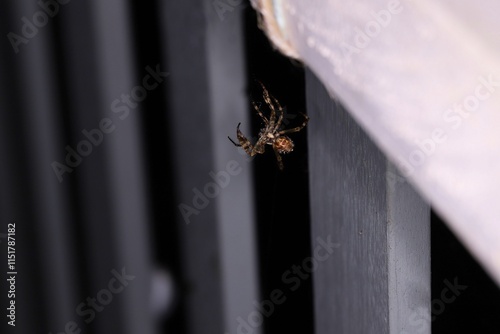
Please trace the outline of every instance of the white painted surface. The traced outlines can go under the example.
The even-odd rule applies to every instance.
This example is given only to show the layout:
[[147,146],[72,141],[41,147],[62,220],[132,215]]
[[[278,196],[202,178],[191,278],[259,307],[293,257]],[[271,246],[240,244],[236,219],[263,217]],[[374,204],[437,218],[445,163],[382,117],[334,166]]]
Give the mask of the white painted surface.
[[352,114],[388,157],[444,218],[452,229],[495,279],[500,284],[500,207],[497,203],[500,193],[500,70],[500,23],[496,15],[500,10],[500,3],[490,0],[482,1],[480,6],[467,1],[404,1],[361,0],[347,2],[338,0],[280,1],[262,1],[270,6],[258,5],[263,8],[279,7],[279,29],[272,30],[271,39],[281,41],[276,45],[287,45],[286,53],[300,58],[322,81],[332,95],[341,100]]

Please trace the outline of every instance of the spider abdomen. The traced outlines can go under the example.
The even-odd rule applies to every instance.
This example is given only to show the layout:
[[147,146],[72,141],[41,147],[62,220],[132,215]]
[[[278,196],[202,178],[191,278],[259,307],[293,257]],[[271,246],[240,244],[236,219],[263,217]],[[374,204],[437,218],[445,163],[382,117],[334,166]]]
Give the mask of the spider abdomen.
[[279,136],[281,137],[276,138],[273,144],[273,146],[280,154],[287,153],[293,151],[294,145],[292,140],[288,137],[284,136]]

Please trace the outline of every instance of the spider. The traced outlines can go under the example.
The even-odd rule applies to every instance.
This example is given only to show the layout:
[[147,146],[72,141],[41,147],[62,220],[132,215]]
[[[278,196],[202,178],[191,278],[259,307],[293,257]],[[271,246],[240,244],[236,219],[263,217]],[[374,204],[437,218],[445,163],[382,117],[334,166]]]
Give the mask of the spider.
[[[237,136],[239,143],[234,142],[228,135],[228,138],[235,146],[243,148],[248,155],[252,157],[258,154],[263,154],[265,150],[265,145],[272,145],[273,149],[275,153],[279,169],[284,170],[281,154],[293,152],[294,143],[286,134],[297,132],[304,128],[308,124],[309,117],[301,112],[305,120],[301,125],[291,129],[286,129],[280,130],[282,123],[284,114],[283,109],[277,100],[277,99],[270,95],[264,85],[260,83],[262,87],[264,100],[269,107],[271,112],[269,119],[265,117],[257,104],[252,100],[252,104],[255,110],[264,122],[265,127],[260,130],[257,142],[252,146],[251,142],[243,135],[239,128],[241,124],[240,122],[237,126]],[[276,109],[278,112],[278,118],[276,121]]]

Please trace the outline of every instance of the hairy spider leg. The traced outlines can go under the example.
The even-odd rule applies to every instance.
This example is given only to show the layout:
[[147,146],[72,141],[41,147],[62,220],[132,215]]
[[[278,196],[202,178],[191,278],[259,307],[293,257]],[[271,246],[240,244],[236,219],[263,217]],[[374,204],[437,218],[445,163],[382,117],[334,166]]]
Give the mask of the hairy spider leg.
[[228,137],[236,146],[242,147],[247,154],[252,157],[258,153],[260,154],[264,153],[265,149],[265,138],[263,138],[259,139],[255,145],[252,145],[250,141],[243,134],[239,128],[241,124],[240,122],[237,127],[237,136],[239,143],[239,145],[235,143],[232,139]]
[[239,129],[239,127],[238,125],[237,131],[237,135],[240,145],[249,156],[252,156],[256,154],[252,154],[253,152],[253,147],[251,143],[242,133]]
[[[271,100],[270,95],[266,88],[265,87],[262,83],[263,82],[259,82],[262,87],[264,100],[269,107],[271,111],[269,122],[271,127],[274,128],[275,123],[276,119],[276,115],[275,108]],[[275,100],[277,99],[272,98]]]
[[[228,135],[228,138],[235,146],[240,147],[241,147],[241,145],[236,143],[237,142],[234,142]],[[239,130],[239,128],[241,124],[241,123],[242,122],[238,123],[237,130]]]
[[252,100],[252,104],[257,113],[263,120],[266,126],[267,126],[269,122],[266,117],[265,117],[257,104],[253,101]]
[[[284,117],[284,113],[283,109],[277,99],[269,93],[265,87],[262,83],[263,82],[259,82],[261,86],[262,86],[264,99],[266,103],[270,107],[271,111],[271,115],[270,120],[272,129],[270,130],[273,131],[277,131],[281,125],[282,121]],[[278,120],[276,123],[276,109],[277,109],[279,113]],[[274,105],[272,101],[276,104],[277,108]],[[267,122],[266,125],[268,124]]]
[[241,147],[241,145],[236,143],[237,142],[234,142],[228,135],[228,138],[235,146],[240,147]]
[[302,113],[301,113],[305,119],[303,123],[299,126],[291,129],[285,130],[283,130],[279,132],[278,133],[279,136],[289,133],[297,132],[304,128],[307,124],[309,120],[309,117],[306,115]]
[[273,149],[275,153],[279,169],[282,171],[284,168],[283,161],[282,163],[282,158],[278,151],[273,147]]
[[248,155],[253,156],[252,154],[253,150],[253,146],[252,146],[250,141],[244,136],[239,128],[241,124],[240,122],[237,127],[237,137],[239,141],[240,145]]
[[280,127],[284,116],[284,112],[283,109],[276,98],[272,97],[276,104],[278,108],[279,114],[278,120],[275,127],[274,127],[273,131],[278,131]]

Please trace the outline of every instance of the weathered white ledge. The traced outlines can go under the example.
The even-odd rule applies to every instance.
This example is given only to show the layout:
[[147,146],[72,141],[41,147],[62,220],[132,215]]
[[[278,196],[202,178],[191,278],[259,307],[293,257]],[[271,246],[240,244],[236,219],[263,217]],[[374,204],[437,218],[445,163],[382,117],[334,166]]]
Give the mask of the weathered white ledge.
[[334,97],[339,99],[378,145],[410,181],[444,218],[450,227],[496,280],[500,284],[500,167],[500,22],[497,15],[500,10],[500,2],[485,0],[478,4],[461,0],[450,1],[360,0],[347,2],[338,0],[276,1],[255,0],[252,4],[264,14],[263,23],[276,46],[283,52],[302,61],[313,70]]

